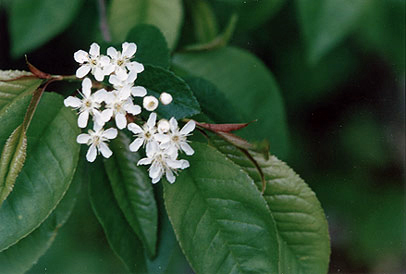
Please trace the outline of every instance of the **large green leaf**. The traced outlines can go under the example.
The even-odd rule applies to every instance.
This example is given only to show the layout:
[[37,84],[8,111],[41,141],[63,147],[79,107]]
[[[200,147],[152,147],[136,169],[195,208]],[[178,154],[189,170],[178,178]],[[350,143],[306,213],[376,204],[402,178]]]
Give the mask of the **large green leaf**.
[[309,61],[312,63],[316,63],[329,51],[337,44],[343,40],[348,34],[356,28],[360,18],[363,14],[368,6],[373,1],[367,0],[359,0],[355,1],[351,0],[344,0],[340,1],[332,0],[296,0],[297,4],[299,20],[298,20],[303,33],[304,39],[308,48]]
[[[274,156],[270,156],[267,161],[262,154],[251,151],[249,152],[262,171],[266,184],[264,196],[273,217],[276,223],[278,235],[280,239],[280,271],[283,273],[310,273],[315,274],[327,272],[330,252],[329,237],[327,223],[324,213],[314,193],[304,181],[291,169],[283,162],[279,160]],[[215,140],[213,142],[219,150],[235,163],[244,169],[254,181],[258,188],[262,189],[262,182],[261,177],[256,165],[247,156],[234,146],[223,141]]]
[[131,272],[140,273],[146,273],[147,269],[145,259],[143,247],[141,242],[138,238],[125,218],[116,201],[102,162],[98,158],[95,163],[89,164],[90,175],[89,192],[91,204],[95,214],[102,226],[109,244],[112,249],[115,253]]
[[111,158],[104,160],[106,171],[112,186],[113,192],[119,206],[131,227],[142,241],[143,245],[151,257],[155,255],[157,238],[157,224],[158,220],[157,211],[157,207],[151,182],[144,167],[138,167],[136,164],[140,158],[139,154],[130,151],[129,148],[130,141],[128,137],[121,132],[117,138],[112,141],[110,145],[113,154]]
[[67,28],[74,18],[79,9],[82,2],[81,0],[60,0],[56,1],[52,0],[13,0],[12,3],[9,16],[9,21],[11,40],[11,52],[14,57],[18,57],[40,46]]
[[114,42],[119,42],[123,41],[129,31],[135,26],[142,23],[154,25],[160,29],[166,38],[171,49],[174,48],[176,44],[183,17],[182,0],[139,0],[135,1],[131,0],[113,0],[109,8],[109,23]]
[[54,240],[60,227],[66,222],[72,211],[82,182],[82,173],[83,169],[79,166],[75,174],[73,181],[68,191],[52,214],[45,220],[43,224],[26,237],[6,250],[0,253],[0,272],[4,274],[10,274],[25,273],[43,255],[50,246]]
[[76,142],[76,137],[79,133],[76,123],[76,117],[72,111],[64,107],[62,96],[54,94],[44,94],[27,133],[28,145],[26,162],[17,180],[13,191],[3,204],[0,210],[0,223],[5,225],[0,225],[0,251],[7,248],[26,236],[39,226],[51,213],[62,198],[69,186],[74,174],[79,154],[79,146]]
[[167,106],[160,104],[157,110],[157,113],[168,119],[172,117],[179,119],[192,116],[196,114],[200,113],[200,107],[189,87],[183,80],[169,71],[161,68],[149,65],[145,65],[145,70],[141,73],[136,81],[136,84],[143,86],[148,89],[148,94],[158,98],[162,92],[166,92],[172,95],[173,101]]
[[176,71],[181,74],[184,73],[204,78],[215,84],[231,103],[234,108],[240,112],[244,120],[234,122],[247,122],[258,119],[258,122],[251,124],[247,130],[242,130],[241,135],[251,140],[268,138],[271,145],[271,151],[283,158],[287,156],[288,150],[288,136],[285,118],[285,114],[283,102],[277,85],[272,75],[260,60],[251,54],[243,50],[230,47],[206,52],[176,54],[173,59]]
[[135,60],[143,64],[148,64],[162,67],[167,69],[170,65],[170,53],[165,38],[159,29],[151,25],[139,25],[134,28],[129,32],[127,36],[126,41],[131,42],[135,42],[137,46],[137,52],[135,56]]
[[279,267],[278,242],[275,224],[263,198],[253,182],[239,167],[213,148],[204,144],[194,143],[195,155],[189,159],[190,163],[190,168],[180,174],[173,185],[164,184],[164,195],[167,211],[180,245],[194,270],[198,273],[279,273]]

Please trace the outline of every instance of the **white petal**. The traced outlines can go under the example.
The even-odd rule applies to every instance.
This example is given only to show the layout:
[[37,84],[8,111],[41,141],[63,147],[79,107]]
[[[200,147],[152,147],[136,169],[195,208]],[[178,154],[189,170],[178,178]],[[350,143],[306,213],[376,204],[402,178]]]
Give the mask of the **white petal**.
[[105,75],[103,71],[100,67],[96,67],[94,73],[95,79],[100,82],[103,81]]
[[78,142],[76,143],[83,144],[87,144],[88,142],[91,138],[89,134],[84,133],[79,135],[78,134],[76,141]]
[[169,121],[171,127],[171,131],[174,132],[176,132],[178,129],[178,125],[177,121],[173,116]]
[[92,95],[92,96],[97,103],[102,103],[100,102],[106,101],[104,100],[108,97],[108,93],[105,89],[101,89],[97,91]]
[[137,78],[138,73],[135,71],[130,71],[129,75],[128,73],[127,83],[133,83]]
[[90,47],[89,53],[94,57],[96,57],[100,55],[100,46],[96,43],[92,43]]
[[174,169],[178,169],[182,167],[182,162],[178,160],[174,160],[168,159],[167,158],[166,163],[170,168]]
[[131,71],[136,71],[134,72],[141,73],[143,70],[144,72],[144,68],[143,64],[139,63],[135,61],[132,62],[128,63],[127,63],[126,67]]
[[146,153],[147,157],[148,157],[152,158],[159,150],[158,144],[154,141],[149,141],[146,145]]
[[74,53],[74,57],[75,61],[81,64],[87,61],[88,61],[88,53],[82,50],[80,50]]
[[108,75],[112,74],[115,70],[115,66],[111,64],[108,64],[103,66],[103,71],[104,75]]
[[82,82],[82,92],[85,96],[86,98],[90,97],[92,84],[90,79],[89,78],[85,78]]
[[168,143],[170,141],[170,137],[168,135],[164,134],[155,134],[154,137],[156,141],[162,144]]
[[128,125],[128,129],[135,134],[139,134],[139,133],[143,132],[142,128],[136,124],[135,123],[131,123]]
[[137,163],[137,165],[147,165],[151,164],[152,160],[152,158],[144,158],[140,159]]
[[99,62],[99,64],[103,67],[104,67],[110,64],[110,58],[107,56],[101,56]]
[[147,94],[147,90],[144,87],[140,86],[136,86],[131,89],[132,90],[131,93],[134,97],[143,97]]
[[155,184],[159,182],[161,178],[162,175],[155,178],[152,178],[152,183]]
[[82,105],[82,101],[78,98],[76,97],[71,96],[67,97],[64,101],[64,105],[67,107],[72,107],[77,108],[81,106]]
[[137,105],[135,105],[131,102],[127,102],[129,103],[126,103],[123,107],[126,112],[132,114],[132,115],[136,115],[140,113],[141,113],[141,107]]
[[102,130],[103,125],[96,123],[94,123],[93,128],[93,130],[97,133]]
[[122,86],[123,83],[122,82],[116,75],[111,75],[109,78],[109,83],[113,85],[114,86]]
[[144,139],[142,138],[136,138],[129,146],[130,151],[131,151],[135,152],[139,150],[139,149],[142,145],[144,141]]
[[108,55],[113,59],[117,59],[118,56],[117,51],[114,47],[109,47],[107,50],[107,55]]
[[170,184],[171,182],[171,184],[175,182],[176,178],[172,171],[170,169],[166,169],[166,179],[167,179]]
[[185,169],[189,167],[190,165],[188,161],[186,160],[180,160],[182,167],[181,165],[181,169]]
[[76,77],[78,78],[82,78],[87,75],[90,71],[91,69],[90,65],[86,64],[84,65],[83,65],[77,69],[76,73]]
[[147,124],[149,128],[153,128],[154,127],[156,123],[156,119],[157,117],[156,113],[151,113],[147,121]]
[[115,72],[115,73],[117,76],[121,81],[125,81],[128,77],[128,73],[127,75],[126,69],[125,71],[124,69],[120,67],[116,67]]
[[113,128],[108,128],[110,129],[105,130],[102,135],[104,137],[108,139],[113,139],[117,137],[118,133],[117,129]]
[[194,154],[194,151],[192,147],[186,142],[181,142],[180,145],[181,149],[185,152],[186,155],[190,155],[189,156]]
[[149,170],[149,174],[150,178],[162,177],[162,168],[161,164],[158,161],[154,161],[151,166]]
[[95,146],[95,145],[92,144],[89,148],[87,154],[86,153],[86,158],[89,162],[93,162],[96,158],[97,154],[97,150]]
[[125,115],[121,114],[122,113],[118,113],[115,115],[115,119],[117,127],[117,128],[122,129],[126,127],[127,123],[127,121]]
[[105,158],[109,158],[113,153],[107,145],[106,143],[102,142],[101,142],[99,146],[99,149],[101,153]]
[[103,110],[101,114],[101,118],[103,122],[108,122],[111,118],[113,115],[113,110],[111,109],[107,109]]
[[123,101],[124,100],[125,100],[131,96],[131,88],[129,86],[125,86],[119,90],[119,99]]
[[180,134],[185,135],[189,134],[191,132],[195,129],[195,122],[192,120],[190,120],[190,121],[186,123],[182,129],[180,130]]
[[125,46],[123,43],[123,51],[122,55],[126,57],[131,58],[135,53],[137,49],[137,47],[135,43],[127,43]]
[[93,120],[94,122],[98,124],[102,127],[103,127],[106,122],[103,118],[99,110],[95,109],[94,108],[92,112]]
[[85,128],[87,125],[89,116],[89,112],[87,111],[85,111],[81,113],[78,118],[78,126],[81,128]]

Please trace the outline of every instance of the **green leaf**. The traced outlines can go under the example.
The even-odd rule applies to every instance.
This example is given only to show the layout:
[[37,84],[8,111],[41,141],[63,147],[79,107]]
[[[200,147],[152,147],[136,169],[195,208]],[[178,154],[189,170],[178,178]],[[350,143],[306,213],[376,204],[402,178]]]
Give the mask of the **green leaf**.
[[178,39],[180,29],[183,18],[182,0],[139,0],[135,1],[131,0],[113,0],[109,8],[109,22],[110,28],[114,42],[122,42],[132,28],[139,24],[149,24],[154,25],[160,29],[166,38],[170,48],[174,48]]
[[278,242],[275,224],[263,198],[251,179],[237,166],[213,148],[204,144],[194,143],[195,155],[189,159],[190,163],[190,168],[180,174],[173,185],[164,184],[164,195],[166,208],[178,240],[184,253],[196,273],[279,273],[278,266],[279,259],[278,250]]
[[143,64],[148,64],[162,67],[166,69],[170,68],[170,53],[165,38],[159,29],[151,25],[139,25],[132,29],[127,36],[126,41],[131,42],[135,42],[137,46],[137,52],[135,56],[135,60]]
[[138,77],[136,84],[143,86],[148,89],[148,94],[158,98],[162,92],[166,92],[172,95],[173,99],[172,104],[166,105],[160,104],[157,110],[157,113],[166,118],[174,117],[178,119],[192,116],[196,114],[200,113],[200,107],[189,87],[183,80],[171,72],[161,68],[147,65],[142,73]]
[[38,227],[53,211],[67,190],[73,177],[79,154],[79,146],[76,142],[76,137],[80,132],[76,124],[76,115],[70,110],[64,107],[62,96],[54,94],[44,94],[27,132],[27,158],[24,166],[18,177],[13,191],[3,204],[0,211],[0,223],[7,226],[0,226],[0,251],[4,250],[26,236]]
[[344,0],[340,1],[332,0],[297,0],[297,5],[299,20],[299,24],[302,30],[303,36],[308,48],[308,58],[310,63],[315,64],[327,53],[332,49],[357,27],[360,18],[372,1],[368,0]]
[[44,44],[52,38],[66,29],[73,20],[78,11],[82,2],[81,0],[61,0],[57,1],[51,0],[13,0],[12,3],[9,16],[9,21],[11,41],[11,53],[13,57],[18,57]]
[[97,159],[94,163],[90,164],[89,169],[90,173],[89,184],[89,190],[90,200],[94,213],[101,224],[106,235],[109,245],[115,253],[131,272],[140,273],[146,273],[146,264],[142,244],[126,220],[116,201],[101,160]]
[[258,119],[258,122],[252,124],[246,129],[240,131],[241,136],[252,140],[268,138],[271,145],[271,151],[283,158],[287,156],[288,152],[288,135],[285,117],[284,105],[277,85],[271,73],[258,58],[243,50],[230,47],[220,49],[207,52],[176,54],[173,59],[175,69],[178,73],[198,76],[206,79],[215,84],[231,103],[233,108],[238,109],[244,120],[235,122],[248,122]]
[[12,191],[15,182],[24,164],[26,156],[27,141],[26,134],[22,125],[20,125],[10,136],[5,145],[1,154],[0,163],[0,208],[2,203]]
[[110,147],[113,152],[112,157],[104,161],[107,174],[110,180],[114,195],[120,208],[129,224],[141,240],[150,257],[154,256],[156,252],[157,232],[157,224],[158,220],[157,211],[157,207],[151,182],[144,167],[138,167],[137,164],[140,158],[139,154],[129,151],[130,139],[121,133],[110,143]]
[[45,220],[43,224],[26,237],[6,250],[0,253],[0,272],[4,274],[11,274],[24,273],[30,269],[46,251],[51,245],[55,238],[60,227],[66,222],[72,211],[81,185],[82,174],[83,168],[78,167],[75,176],[68,191],[52,214]]
[[[262,154],[250,151],[250,154],[262,171],[266,184],[264,196],[271,213],[276,223],[280,246],[280,264],[282,273],[327,273],[329,260],[330,250],[328,228],[326,219],[323,211],[314,193],[304,181],[291,169],[283,162],[279,160],[274,156],[270,156],[267,161]],[[213,140],[213,144],[231,160],[242,168],[254,181],[258,189],[262,189],[262,180],[259,171],[253,161],[249,160],[245,154],[235,147],[221,140]]]
[[[216,86],[210,82],[202,78],[196,77],[186,77],[185,80],[191,89],[193,93],[196,97],[201,107],[203,113],[207,115],[217,123],[230,123],[242,120],[240,113],[233,108],[230,103],[222,92],[218,90]],[[221,109],[221,112],[218,110]]]
[[194,28],[194,32],[197,42],[201,43],[205,43],[211,41],[217,36],[218,32],[218,26],[216,18],[214,13],[210,5],[207,1],[203,0],[198,0],[194,1],[186,2],[186,4],[190,4],[191,14],[193,22]]

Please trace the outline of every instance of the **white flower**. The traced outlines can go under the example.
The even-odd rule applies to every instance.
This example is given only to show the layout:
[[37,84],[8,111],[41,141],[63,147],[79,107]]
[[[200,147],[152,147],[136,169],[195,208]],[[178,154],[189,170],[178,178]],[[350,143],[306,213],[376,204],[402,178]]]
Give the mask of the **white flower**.
[[84,133],[77,136],[77,142],[80,144],[86,144],[90,146],[86,155],[86,159],[90,162],[93,162],[96,158],[97,154],[100,153],[106,158],[109,158],[112,154],[112,152],[105,142],[108,142],[109,139],[113,139],[117,137],[118,131],[114,128],[110,128],[105,130],[99,125],[95,123],[93,130],[88,130],[89,134]]
[[191,132],[195,129],[195,121],[191,120],[185,124],[181,130],[179,132],[178,124],[176,119],[172,117],[169,121],[170,125],[170,131],[168,134],[170,138],[170,144],[168,145],[172,145],[181,150],[187,155],[193,155],[194,151],[192,147],[187,143],[187,136],[189,136]]
[[128,126],[129,130],[134,133],[137,138],[129,145],[129,149],[134,152],[138,151],[141,146],[145,145],[147,146],[146,150],[147,154],[150,150],[150,143],[155,142],[154,138],[156,134],[157,130],[155,126],[156,122],[156,117],[157,117],[156,113],[151,113],[147,121],[143,126],[142,128],[138,125],[134,123],[130,123]]
[[128,75],[126,68],[131,72],[133,71],[139,73],[144,70],[144,66],[136,61],[130,61],[130,59],[134,57],[137,47],[135,43],[130,43],[124,42],[122,45],[122,52],[118,51],[114,48],[110,46],[107,50],[107,54],[111,57],[111,64],[114,65],[114,71],[117,76],[122,80],[126,79]]
[[153,96],[145,96],[143,100],[143,107],[148,111],[154,111],[158,106],[158,99]]
[[141,106],[135,105],[131,99],[130,94],[131,90],[128,86],[120,90],[116,90],[109,92],[105,100],[106,104],[105,109],[102,113],[102,118],[105,123],[112,118],[110,117],[114,117],[116,124],[119,129],[123,129],[127,126],[127,122],[126,115],[128,113],[135,115],[141,113]]
[[161,92],[160,99],[160,100],[163,105],[167,105],[171,103],[173,99],[171,95],[169,93],[163,92],[162,94]]
[[151,142],[151,149],[147,153],[147,157],[143,158],[138,161],[137,165],[147,165],[151,164],[151,167],[149,169],[149,176],[152,180],[153,184],[157,183],[162,177],[165,173],[166,178],[170,183],[174,183],[176,179],[174,173],[179,169],[184,169],[190,166],[188,160],[177,160],[177,149],[173,147],[169,147],[165,149],[160,148],[156,142]]
[[78,125],[81,128],[85,128],[88,122],[89,114],[93,116],[95,123],[103,124],[100,114],[99,109],[102,103],[107,97],[107,91],[103,89],[99,90],[93,94],[91,94],[91,88],[92,84],[90,78],[85,78],[82,82],[82,92],[80,93],[83,98],[82,100],[76,97],[70,96],[65,99],[64,103],[66,107],[72,107],[79,110]]
[[100,56],[100,48],[98,44],[94,43],[90,47],[89,53],[82,50],[80,50],[74,53],[74,57],[75,61],[81,64],[80,68],[76,72],[76,77],[81,78],[85,77],[90,71],[94,76],[97,81],[103,81],[104,76],[109,74],[113,71],[114,67],[110,66],[110,58],[106,56]]
[[158,127],[158,132],[162,134],[168,133],[170,129],[170,125],[168,121],[169,120],[163,119],[161,119],[158,123],[157,129]]

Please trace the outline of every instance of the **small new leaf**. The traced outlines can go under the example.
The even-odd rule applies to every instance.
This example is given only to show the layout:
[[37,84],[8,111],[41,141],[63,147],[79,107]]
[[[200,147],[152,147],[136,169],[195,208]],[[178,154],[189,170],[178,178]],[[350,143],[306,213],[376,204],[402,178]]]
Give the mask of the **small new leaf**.
[[7,197],[11,192],[17,177],[21,170],[25,161],[26,156],[27,140],[25,132],[22,125],[16,128],[8,139],[6,143],[3,148],[0,160],[0,206]]

